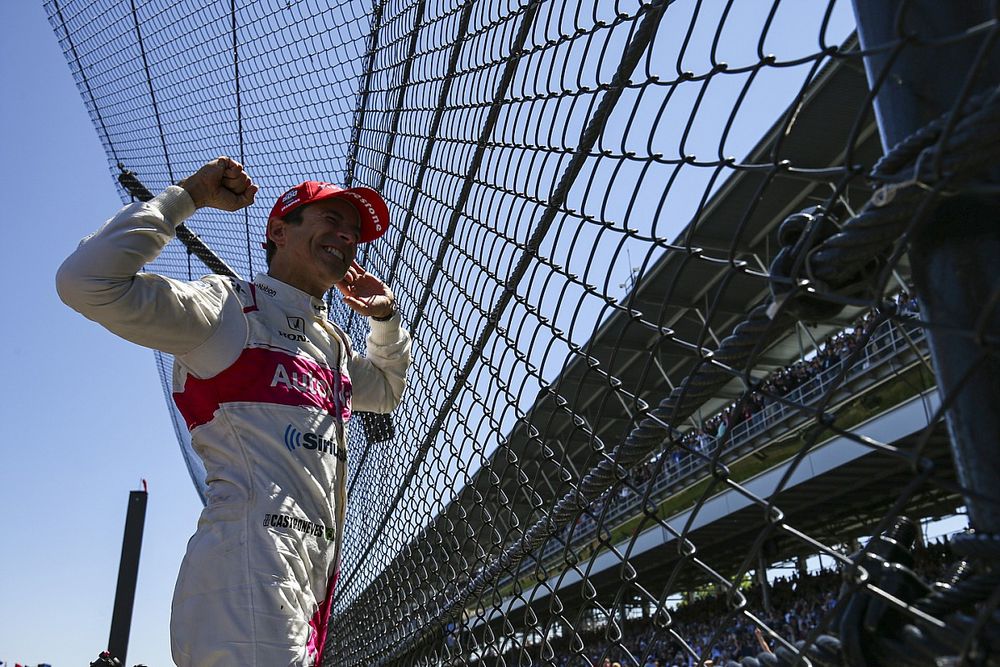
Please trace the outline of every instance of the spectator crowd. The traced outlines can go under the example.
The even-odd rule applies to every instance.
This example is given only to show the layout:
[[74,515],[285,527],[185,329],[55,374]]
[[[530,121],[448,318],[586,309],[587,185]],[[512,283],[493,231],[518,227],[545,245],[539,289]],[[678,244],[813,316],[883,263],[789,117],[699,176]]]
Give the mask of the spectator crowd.
[[[779,577],[769,584],[767,608],[760,584],[748,585],[742,592],[747,598],[747,610],[767,627],[765,633],[745,614],[731,611],[724,599],[709,594],[671,610],[669,629],[655,622],[651,614],[624,622],[616,619],[622,635],[617,641],[609,641],[607,627],[591,627],[589,631],[578,631],[578,641],[566,635],[550,641],[554,656],[551,660],[524,663],[523,655],[505,662],[518,665],[566,667],[584,666],[615,667],[697,667],[699,660],[711,660],[715,667],[741,662],[745,658],[753,658],[776,649],[778,644],[771,636],[772,631],[789,644],[806,639],[834,607],[843,579],[839,571],[827,569],[811,574],[794,573],[789,577]],[[934,581],[943,574],[951,555],[946,539],[917,549],[915,570],[927,580]],[[573,652],[571,645],[582,641],[583,653]],[[540,650],[537,645],[526,652],[536,657]]]
[[[792,398],[792,393],[823,372],[847,362],[858,349],[866,344],[880,320],[875,310],[869,310],[850,326],[831,335],[803,358],[785,367],[775,370],[742,400],[734,401],[680,436],[675,447],[656,455],[630,472],[631,485],[621,485],[616,496],[605,494],[590,505],[589,512],[582,513],[574,526],[567,526],[567,536],[571,527],[575,538],[592,534],[596,526],[595,517],[600,517],[608,501],[623,500],[634,494],[633,489],[642,489],[652,476],[674,476],[689,466],[692,457],[705,461],[737,425],[751,420],[779,398]],[[912,317],[918,313],[917,300],[904,289],[888,298],[900,317]],[[669,460],[661,464],[658,459],[663,456],[670,456]]]
[[[825,371],[847,362],[854,353],[867,342],[879,320],[876,310],[869,310],[850,326],[832,335],[817,345],[813,353],[785,367],[776,369],[742,400],[734,401],[710,417],[704,420],[699,428],[693,428],[684,433],[679,442],[683,449],[709,454],[712,443],[719,441],[737,425],[750,419],[779,397],[787,397],[797,389]],[[902,289],[889,299],[900,316],[911,316],[917,314],[917,300]],[[642,482],[642,472],[639,477]]]

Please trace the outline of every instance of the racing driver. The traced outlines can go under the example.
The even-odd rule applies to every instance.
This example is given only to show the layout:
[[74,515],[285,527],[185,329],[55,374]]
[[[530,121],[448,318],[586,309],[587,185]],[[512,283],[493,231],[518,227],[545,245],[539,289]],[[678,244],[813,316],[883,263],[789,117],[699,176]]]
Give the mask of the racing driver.
[[[239,163],[222,156],[147,202],[128,205],[65,260],[56,277],[59,294],[67,304],[124,339],[174,355],[173,397],[190,430],[192,442],[207,471],[207,502],[185,555],[175,588],[170,625],[172,656],[180,667],[313,665],[321,655],[339,560],[346,504],[346,428],[353,409],[387,413],[399,403],[410,358],[410,337],[401,327],[392,292],[354,260],[357,245],[378,239],[388,229],[388,208],[376,191],[307,181],[281,195],[267,222],[268,271],[249,282],[212,274],[190,283],[139,270],[157,257],[180,223],[204,206],[233,212],[253,204],[257,188]],[[336,285],[347,307],[368,318],[367,357],[353,351],[347,335],[328,319],[324,295]]]

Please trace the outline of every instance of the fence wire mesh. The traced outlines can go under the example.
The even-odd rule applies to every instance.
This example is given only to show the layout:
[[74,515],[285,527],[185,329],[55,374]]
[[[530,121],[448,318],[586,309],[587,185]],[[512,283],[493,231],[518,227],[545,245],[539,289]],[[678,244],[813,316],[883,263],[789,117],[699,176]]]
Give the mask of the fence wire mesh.
[[[997,153],[995,98],[967,94],[996,83],[984,60],[998,34],[994,13],[932,45],[964,44],[981,54],[950,75],[967,86],[953,114],[913,150],[885,161],[871,101],[893,77],[865,79],[866,58],[921,47],[902,18],[892,39],[875,47],[858,45],[853,8],[846,2],[435,0],[315,1],[49,0],[44,4],[116,177],[126,168],[154,194],[222,153],[240,160],[261,187],[257,206],[237,214],[202,209],[186,225],[234,272],[247,277],[264,268],[261,242],[270,201],[306,177],[377,188],[391,207],[392,228],[358,258],[392,287],[414,341],[414,362],[403,403],[389,420],[363,414],[350,435],[349,507],[342,570],[323,665],[564,665],[827,664],[999,664],[997,549],[981,530],[935,546],[922,539],[921,520],[963,513],[970,499],[996,508],[997,496],[961,485],[942,418],[956,394],[937,390],[927,334],[955,323],[930,319],[914,296],[907,243],[945,189],[964,188]],[[174,241],[149,270],[195,279],[207,269],[189,247]],[[363,350],[366,325],[335,300],[331,312]],[[973,340],[986,357],[995,350],[995,322],[984,316]],[[175,417],[191,476],[203,491],[203,471]],[[983,304],[996,304],[996,285],[983,285]],[[795,563],[792,579],[773,577],[782,563]],[[156,358],[166,388],[170,359]]]

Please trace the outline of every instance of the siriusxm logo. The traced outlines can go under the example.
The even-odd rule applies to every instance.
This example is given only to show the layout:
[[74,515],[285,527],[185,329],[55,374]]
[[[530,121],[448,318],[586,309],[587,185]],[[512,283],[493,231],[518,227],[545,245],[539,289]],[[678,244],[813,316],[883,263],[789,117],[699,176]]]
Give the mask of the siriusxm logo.
[[284,444],[289,451],[293,453],[296,449],[303,448],[309,450],[314,450],[321,455],[326,455],[333,454],[339,459],[346,462],[346,450],[338,449],[336,441],[324,438],[315,433],[303,433],[299,431],[293,426],[289,424],[286,428],[284,434]]

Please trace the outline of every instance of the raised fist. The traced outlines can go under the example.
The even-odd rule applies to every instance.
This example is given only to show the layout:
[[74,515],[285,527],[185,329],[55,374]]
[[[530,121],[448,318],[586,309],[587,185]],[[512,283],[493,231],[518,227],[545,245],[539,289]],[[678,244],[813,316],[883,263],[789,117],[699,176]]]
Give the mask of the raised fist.
[[242,165],[232,159],[223,156],[208,162],[194,174],[177,183],[188,192],[197,208],[209,207],[227,211],[237,211],[253,203],[255,195],[258,190],[244,170]]

